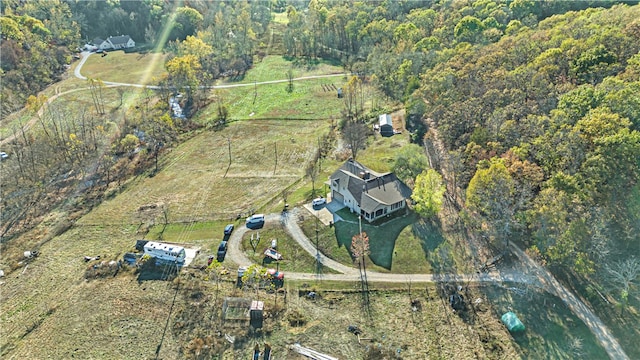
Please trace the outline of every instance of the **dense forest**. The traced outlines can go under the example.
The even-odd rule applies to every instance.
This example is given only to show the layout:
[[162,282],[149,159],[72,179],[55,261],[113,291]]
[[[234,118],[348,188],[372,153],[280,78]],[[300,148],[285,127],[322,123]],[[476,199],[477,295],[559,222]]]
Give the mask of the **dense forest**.
[[[242,75],[256,60],[262,36],[268,32],[273,12],[285,12],[288,20],[282,39],[286,56],[298,59],[329,58],[342,62],[344,68],[382,90],[387,97],[405,103],[413,142],[423,145],[434,141],[428,130],[436,127],[446,149],[437,169],[449,173],[448,190],[459,202],[469,226],[476,227],[497,247],[516,240],[540,261],[574,276],[603,279],[632,254],[640,253],[640,8],[635,1],[535,1],[531,0],[431,1],[184,1],[104,1],[3,1],[1,56],[3,114],[25,105],[26,99],[57,79],[77,47],[93,38],[126,33],[149,49],[161,49],[171,53],[166,64],[168,77],[158,81],[186,92],[195,110],[207,104],[208,94],[194,89],[216,78]],[[623,300],[629,293],[619,292],[616,296]]]
[[379,86],[389,97],[404,101],[409,115],[409,126],[418,144],[429,140],[423,137],[430,124],[436,126],[448,152],[441,160],[440,167],[454,170],[453,185],[465,189],[465,210],[479,216],[480,223],[471,220],[469,225],[478,226],[497,247],[516,239],[541,261],[556,268],[580,276],[604,275],[626,254],[638,253],[638,233],[640,229],[640,132],[640,7],[634,3],[542,1],[466,1],[328,2],[311,0],[307,9],[286,8],[290,21],[284,40],[289,55],[300,57],[337,57],[350,70]]

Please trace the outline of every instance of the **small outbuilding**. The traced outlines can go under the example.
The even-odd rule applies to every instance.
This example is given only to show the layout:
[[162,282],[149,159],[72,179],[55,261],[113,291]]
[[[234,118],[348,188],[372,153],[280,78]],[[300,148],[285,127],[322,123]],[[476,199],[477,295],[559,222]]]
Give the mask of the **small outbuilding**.
[[387,114],[383,114],[379,116],[379,124],[378,122],[380,134],[383,136],[393,136],[394,132],[391,115]]
[[254,329],[258,329],[263,327],[263,317],[264,303],[261,301],[257,301],[255,300],[251,302],[250,311],[250,324]]

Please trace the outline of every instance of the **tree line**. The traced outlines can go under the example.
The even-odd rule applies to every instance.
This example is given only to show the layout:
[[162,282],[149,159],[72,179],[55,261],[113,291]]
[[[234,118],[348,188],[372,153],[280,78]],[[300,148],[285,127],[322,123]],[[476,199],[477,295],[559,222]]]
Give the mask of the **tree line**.
[[[360,2],[311,0],[306,8],[286,7],[289,20],[283,42],[289,56],[303,58],[325,57],[339,59],[347,70],[376,85],[390,98],[403,101],[407,110],[408,127],[415,143],[422,143],[429,123],[437,126],[447,152],[441,160],[450,169],[456,169],[450,182],[463,189],[464,211],[474,216],[463,216],[499,248],[516,239],[541,261],[555,269],[595,280],[606,276],[630,254],[639,253],[640,209],[637,202],[640,197],[640,97],[640,7],[637,2],[543,1],[426,1]],[[430,184],[423,174],[416,184]],[[420,198],[430,199],[429,194],[418,193]],[[413,179],[421,172],[414,170]]]

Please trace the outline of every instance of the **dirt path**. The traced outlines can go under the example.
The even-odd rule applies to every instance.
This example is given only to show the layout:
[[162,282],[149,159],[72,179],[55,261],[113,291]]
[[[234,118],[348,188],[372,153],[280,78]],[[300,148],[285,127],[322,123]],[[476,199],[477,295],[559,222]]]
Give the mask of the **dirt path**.
[[545,288],[550,289],[551,293],[559,297],[572,312],[586,324],[606,351],[611,359],[616,360],[625,360],[629,358],[611,332],[601,320],[577,297],[569,290],[565,287],[547,270],[539,265],[534,261],[516,245],[511,243],[512,250],[529,268],[534,269],[533,273],[537,275],[539,281],[545,285]]
[[[576,296],[559,282],[555,278],[548,270],[534,261],[516,245],[511,243],[512,251],[526,267],[528,275],[535,277],[540,284],[549,292],[559,297],[571,310],[574,314],[584,322],[606,351],[611,359],[618,360],[625,360],[629,358],[611,332],[601,320]],[[447,151],[439,135],[435,122],[431,118],[427,119],[430,138],[425,147],[432,166],[440,171],[447,185],[448,201],[454,203],[461,209],[464,205],[460,190],[454,180],[455,175],[450,163],[447,159]],[[480,256],[486,256],[483,251],[484,247],[474,235],[470,233],[468,237],[470,246],[476,258]]]

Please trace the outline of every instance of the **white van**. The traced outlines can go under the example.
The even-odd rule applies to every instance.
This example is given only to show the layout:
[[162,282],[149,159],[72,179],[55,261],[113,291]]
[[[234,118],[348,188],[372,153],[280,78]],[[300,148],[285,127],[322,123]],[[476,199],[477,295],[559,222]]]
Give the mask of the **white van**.
[[265,215],[263,214],[254,214],[246,219],[246,224],[253,224],[264,223],[265,219]]

